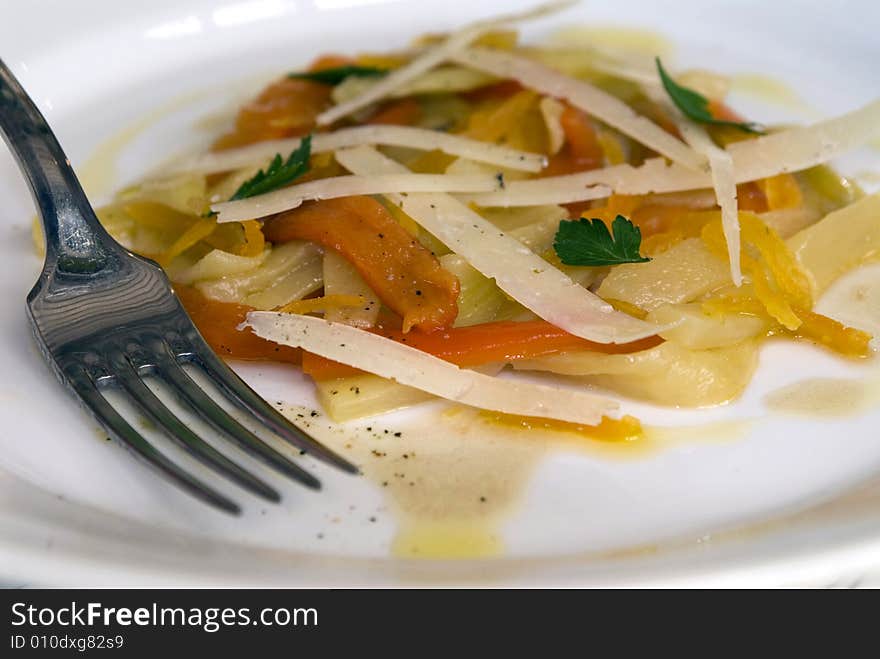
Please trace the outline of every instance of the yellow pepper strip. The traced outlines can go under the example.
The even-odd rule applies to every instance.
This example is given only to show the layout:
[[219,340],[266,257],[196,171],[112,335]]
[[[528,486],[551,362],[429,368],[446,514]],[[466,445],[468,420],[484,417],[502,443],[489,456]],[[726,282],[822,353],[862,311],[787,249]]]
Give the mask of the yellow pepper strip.
[[240,223],[244,230],[244,243],[237,252],[238,256],[253,257],[262,254],[265,248],[266,241],[262,231],[261,223],[256,220],[251,220]]
[[765,194],[769,211],[784,209],[797,208],[803,206],[803,196],[798,182],[792,174],[779,174],[779,175],[757,181],[758,188]]
[[181,234],[165,252],[160,255],[157,260],[164,267],[171,263],[173,259],[211,234],[214,230],[216,226],[216,221],[212,218],[200,218]]
[[[783,240],[753,213],[741,212],[739,216],[742,235],[741,266],[751,281],[755,296],[761,303],[769,314],[789,330],[796,330],[803,322],[794,311],[793,306],[805,309],[812,309],[812,296],[807,276]],[[713,221],[704,227],[701,236],[708,248],[721,258],[726,258],[726,244],[720,222]]]
[[477,110],[471,115],[468,126],[463,135],[470,138],[492,143],[496,143],[515,130],[525,114],[531,109],[536,107],[538,96],[533,92],[525,90],[517,93],[505,100],[501,104],[491,103],[486,107]]
[[[801,323],[794,332],[778,326],[770,329],[770,334],[785,334],[798,338],[807,339],[820,344],[843,356],[861,358],[868,357],[871,353],[870,343],[872,336],[866,332],[846,326],[836,320],[815,312],[794,306],[792,310]],[[733,292],[720,294],[702,302],[702,309],[708,314],[739,313],[767,317],[767,312],[763,305],[751,295],[754,293],[745,286]]]
[[603,152],[608,165],[618,165],[626,162],[627,158],[620,141],[610,130],[602,129],[596,129],[596,137]]
[[809,339],[821,344],[844,356],[863,358],[868,357],[871,353],[870,343],[872,336],[866,332],[847,326],[829,317],[807,310],[795,308],[795,312],[803,322],[794,334],[796,337]]
[[168,234],[177,235],[192,223],[196,216],[178,211],[160,203],[145,201],[134,201],[124,205],[123,212],[134,220],[135,224]]
[[634,195],[625,195],[614,193],[609,198],[607,202],[607,208],[611,213],[623,215],[628,218],[632,216],[633,212],[640,207],[644,199],[644,196]]
[[364,305],[367,301],[363,296],[357,295],[346,295],[340,294],[292,301],[278,308],[277,311],[295,314],[321,313],[342,308],[357,307]]

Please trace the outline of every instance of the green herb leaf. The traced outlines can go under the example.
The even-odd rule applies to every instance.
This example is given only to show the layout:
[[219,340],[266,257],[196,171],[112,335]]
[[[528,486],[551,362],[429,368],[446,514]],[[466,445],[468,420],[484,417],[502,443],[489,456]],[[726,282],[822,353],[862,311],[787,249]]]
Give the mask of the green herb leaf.
[[386,74],[387,70],[374,67],[351,65],[345,65],[339,67],[329,68],[316,71],[289,73],[288,77],[294,79],[304,79],[335,86],[350,76],[365,77],[378,77]]
[[577,266],[603,266],[646,262],[651,259],[639,255],[641,239],[641,230],[626,218],[618,214],[612,224],[613,237],[602,219],[561,220],[554,242],[554,249],[563,264]]
[[749,122],[743,123],[715,119],[710,112],[708,99],[696,91],[680,85],[673,80],[664,69],[659,57],[655,58],[659,75],[666,91],[672,100],[682,113],[692,120],[699,123],[734,127],[753,134],[764,134],[764,130],[757,124]]
[[234,201],[264,194],[285,186],[308,171],[311,152],[311,135],[303,138],[299,146],[290,155],[284,162],[280,153],[276,155],[266,170],[261,170],[250,179],[244,182],[229,200]]

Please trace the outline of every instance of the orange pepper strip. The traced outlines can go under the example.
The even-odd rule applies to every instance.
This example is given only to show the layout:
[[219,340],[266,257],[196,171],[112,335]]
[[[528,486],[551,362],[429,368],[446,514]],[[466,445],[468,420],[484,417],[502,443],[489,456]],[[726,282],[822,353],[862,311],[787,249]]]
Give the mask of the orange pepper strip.
[[710,100],[708,106],[708,111],[714,119],[722,121],[729,121],[737,123],[745,123],[747,120],[721,101],[715,100]]
[[413,125],[421,118],[422,112],[420,104],[414,99],[408,98],[385,105],[381,108],[364,123],[368,124],[395,125]]
[[185,286],[175,285],[175,290],[184,307],[200,332],[212,349],[222,357],[247,360],[270,361],[300,364],[303,351],[263,339],[248,331],[237,331],[237,326],[244,321],[247,313],[253,309],[247,306],[217,301],[206,297],[195,288]]
[[382,204],[368,196],[355,196],[309,203],[269,219],[262,230],[270,242],[284,242],[297,239],[313,241],[338,252],[353,265],[386,306],[402,316],[404,333],[413,327],[425,331],[431,331],[451,326],[458,313],[457,300],[460,288],[457,278],[442,267],[434,255],[400,225]]
[[547,167],[541,172],[541,176],[554,176],[594,169],[602,166],[604,162],[604,152],[589,118],[585,113],[565,102],[560,122],[565,138],[565,143],[562,149],[550,158]]
[[818,313],[795,307],[794,311],[803,323],[794,333],[796,337],[808,339],[821,344],[844,356],[861,358],[868,357],[871,353],[870,343],[872,336],[865,332],[845,325],[833,319]]
[[749,211],[757,213],[762,213],[770,210],[766,194],[756,181],[749,182],[737,185],[737,193],[738,209],[742,211]]
[[[431,333],[413,332],[406,334],[396,330],[380,329],[376,331],[386,337],[433,355],[462,367],[469,367],[492,363],[507,362],[578,350],[588,350],[612,354],[630,353],[648,349],[663,342],[658,336],[626,344],[599,344],[577,337],[543,320],[521,322],[511,321],[500,321],[450,329]],[[322,380],[361,374],[360,370],[304,351],[303,356],[303,371],[317,380]]]
[[464,99],[474,103],[493,100],[504,100],[526,89],[518,82],[514,80],[503,80],[499,82],[494,83],[461,93],[461,95]]
[[785,173],[759,180],[755,182],[765,195],[767,207],[770,211],[788,208],[797,208],[803,204],[802,192],[796,178],[792,174]]
[[[233,131],[219,138],[213,145],[214,150],[229,149],[261,141],[306,135],[315,129],[317,115],[329,106],[333,86],[312,81],[284,77],[270,84],[253,100],[242,107],[237,116]],[[314,71],[350,64],[353,60],[331,55],[319,57],[308,69]]]

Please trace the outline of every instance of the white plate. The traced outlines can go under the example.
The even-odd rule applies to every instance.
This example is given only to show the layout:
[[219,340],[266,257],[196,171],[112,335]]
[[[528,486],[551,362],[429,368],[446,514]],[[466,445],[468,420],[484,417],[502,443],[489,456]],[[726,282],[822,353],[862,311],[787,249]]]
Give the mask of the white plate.
[[[161,481],[102,436],[56,384],[31,344],[22,304],[39,268],[30,243],[31,202],[9,155],[0,152],[0,255],[4,264],[0,302],[0,428],[0,578],[14,583],[355,585],[428,583],[533,584],[789,583],[824,579],[880,562],[879,508],[871,488],[816,506],[878,474],[880,409],[867,387],[865,405],[836,417],[807,418],[770,413],[762,401],[766,393],[812,376],[847,378],[852,387],[877,376],[868,366],[846,364],[806,345],[777,345],[764,350],[758,375],[743,400],[726,407],[696,412],[633,407],[647,424],[692,428],[655,450],[626,458],[591,449],[542,451],[519,438],[506,439],[467,417],[443,416],[437,406],[352,426],[360,451],[379,450],[432,497],[393,496],[373,478],[352,479],[315,466],[326,486],[323,494],[308,493],[267,474],[286,494],[282,507],[265,506],[229,488],[247,507],[243,519],[233,519],[207,509]],[[227,112],[272,76],[304,63],[316,52],[378,50],[404,44],[413,34],[452,27],[479,15],[527,6],[527,2],[466,3],[365,0],[154,1],[148,5],[97,0],[66,3],[43,0],[23,4],[0,25],[1,55],[35,97],[96,200],[180,150],[206,143],[219,124],[196,124],[197,117]],[[771,75],[788,81],[805,103],[746,94],[755,84],[744,80],[735,105],[767,121],[844,111],[877,96],[875,25],[880,24],[880,6],[872,2],[641,2],[587,3],[563,16],[533,24],[525,32],[536,39],[566,21],[590,21],[659,31],[677,45],[672,59],[680,65]],[[470,539],[472,552],[496,555],[462,560],[403,559],[391,551],[402,542],[398,504],[423,506],[433,500],[438,523],[421,537],[436,550],[439,531]],[[310,405],[310,386],[291,369],[250,366],[241,371],[268,399]],[[459,518],[474,509],[475,483],[484,484],[493,523]],[[364,436],[366,427],[406,430],[400,445]],[[441,427],[447,441],[414,439],[419,425]],[[848,168],[860,172],[873,156],[848,159]],[[372,474],[381,458],[365,458]]]

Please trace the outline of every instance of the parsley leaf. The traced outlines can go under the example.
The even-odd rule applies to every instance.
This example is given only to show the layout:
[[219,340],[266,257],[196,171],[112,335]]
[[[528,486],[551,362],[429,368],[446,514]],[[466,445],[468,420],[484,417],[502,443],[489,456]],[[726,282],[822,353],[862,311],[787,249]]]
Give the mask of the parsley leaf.
[[375,67],[352,65],[341,66],[314,71],[290,73],[288,77],[294,79],[303,79],[330,85],[335,85],[339,84],[349,76],[366,77],[378,77],[386,74],[387,70]]
[[282,187],[291,182],[308,171],[311,151],[311,135],[303,138],[299,146],[291,153],[286,162],[282,158],[281,153],[276,155],[266,170],[261,169],[253,177],[242,184],[230,199],[232,201],[243,199],[267,193]]
[[602,266],[646,262],[651,259],[639,255],[641,239],[641,230],[626,218],[619,214],[612,223],[613,237],[604,222],[599,219],[564,220],[560,222],[554,243],[555,252],[563,264],[577,266]]
[[749,133],[758,134],[765,134],[758,124],[750,122],[742,123],[717,119],[713,117],[709,109],[709,102],[707,98],[693,90],[678,84],[668,74],[663,67],[659,57],[655,58],[659,75],[666,91],[672,100],[682,113],[692,120],[699,123],[734,127]]

